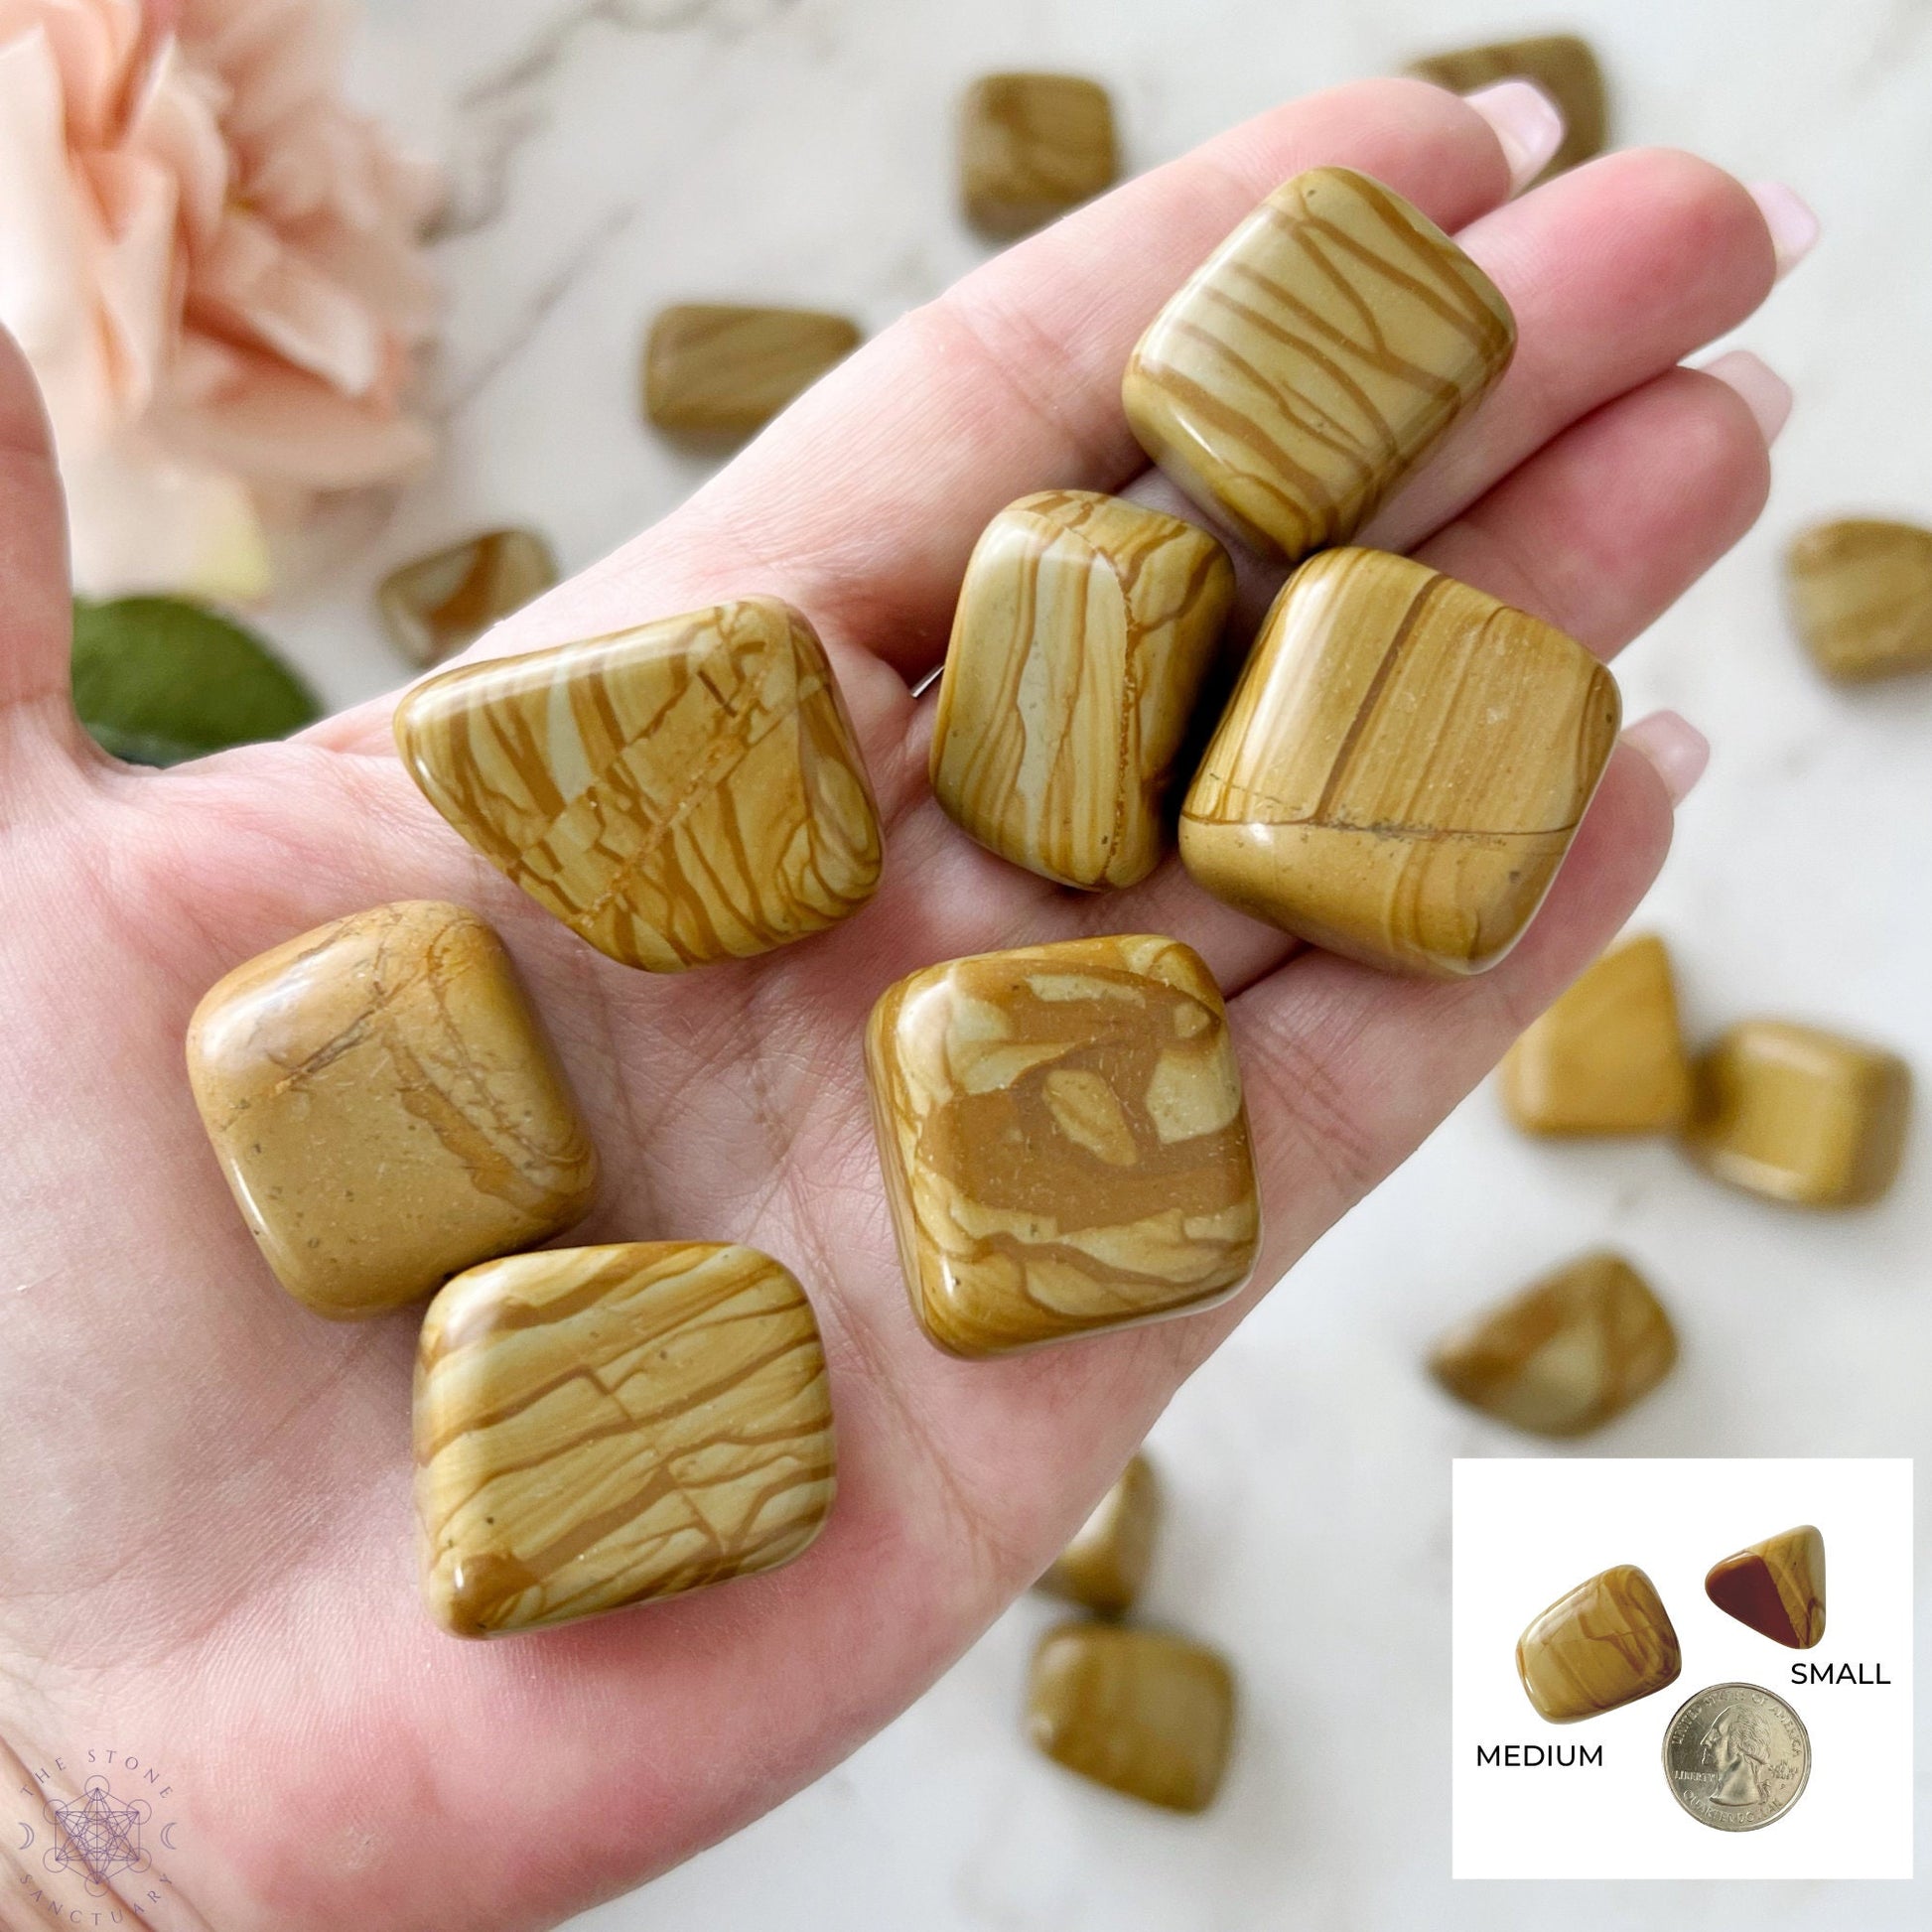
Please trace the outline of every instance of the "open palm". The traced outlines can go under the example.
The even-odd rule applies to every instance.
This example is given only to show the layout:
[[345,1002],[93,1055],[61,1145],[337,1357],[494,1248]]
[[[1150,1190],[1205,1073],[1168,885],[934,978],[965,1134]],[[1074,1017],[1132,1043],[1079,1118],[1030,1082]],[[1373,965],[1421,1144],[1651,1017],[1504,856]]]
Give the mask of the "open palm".
[[[1192,265],[1274,185],[1311,164],[1344,163],[1386,180],[1462,239],[1514,305],[1522,346],[1497,395],[1368,533],[1540,614],[1607,655],[1645,625],[1744,530],[1762,503],[1778,385],[1752,362],[1716,379],[1674,365],[1752,311],[1773,282],[1773,241],[1751,196],[1708,164],[1661,151],[1613,156],[1511,203],[1504,150],[1482,114],[1420,83],[1378,80],[1278,109],[1014,249],[855,356],[675,516],[498,630],[484,649],[528,648],[758,591],[786,597],[814,620],[841,676],[888,826],[886,879],[875,902],[835,931],[764,957],[664,979],[622,970],[576,939],[471,854],[414,790],[388,745],[387,703],[164,774],[126,769],[90,752],[69,711],[59,498],[30,382],[15,357],[0,370],[0,992],[8,1018],[0,1190],[0,1760],[20,1818],[127,1752],[165,1772],[171,1851],[115,1883],[151,1924],[236,1931],[538,1926],[642,1878],[740,1825],[830,1765],[913,1698],[1046,1563],[1172,1395],[1249,1304],[1006,1361],[959,1362],[921,1338],[900,1286],[866,1111],[859,1041],[871,1002],[891,980],[936,959],[1086,932],[1165,930],[1201,950],[1228,994],[1262,1167],[1267,1235],[1257,1294],[1420,1141],[1626,916],[1661,862],[1688,754],[1664,727],[1619,752],[1546,911],[1510,960],[1466,984],[1404,982],[1311,952],[1202,897],[1173,863],[1128,895],[1078,897],[992,859],[941,817],[923,779],[929,708],[911,689],[937,662],[971,540],[1007,500],[1051,485],[1163,494],[1125,428],[1117,382],[1132,340]],[[820,1311],[841,1438],[840,1496],[825,1536],[791,1568],[653,1608],[495,1644],[459,1643],[434,1628],[415,1601],[408,1432],[412,1313],[343,1327],[317,1319],[274,1287],[226,1193],[189,1098],[181,1041],[198,997],[235,963],[323,920],[401,897],[471,904],[501,931],[556,1038],[604,1157],[602,1203],[573,1240],[740,1239],[789,1264]],[[51,1881],[37,1850],[0,1851],[10,1897]],[[1246,565],[1249,621],[1269,582]]]

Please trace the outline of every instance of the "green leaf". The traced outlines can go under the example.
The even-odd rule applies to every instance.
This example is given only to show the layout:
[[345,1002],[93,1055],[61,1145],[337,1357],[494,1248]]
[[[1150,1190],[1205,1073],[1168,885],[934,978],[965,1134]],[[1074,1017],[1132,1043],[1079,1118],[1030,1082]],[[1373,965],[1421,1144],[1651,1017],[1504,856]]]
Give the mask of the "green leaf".
[[318,718],[319,706],[307,686],[246,628],[199,604],[168,597],[135,597],[97,604],[75,599],[72,658],[73,699],[82,722],[103,749],[130,761],[167,765],[232,746],[285,736]]

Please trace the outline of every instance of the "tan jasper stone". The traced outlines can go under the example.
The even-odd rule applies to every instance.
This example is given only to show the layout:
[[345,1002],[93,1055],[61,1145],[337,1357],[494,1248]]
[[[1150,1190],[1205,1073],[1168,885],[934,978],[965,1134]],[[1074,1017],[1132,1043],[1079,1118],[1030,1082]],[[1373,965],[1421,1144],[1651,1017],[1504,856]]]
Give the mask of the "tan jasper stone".
[[399,567],[383,580],[377,594],[378,609],[392,642],[415,663],[426,667],[463,650],[496,622],[557,583],[556,562],[543,538],[525,529],[502,529],[484,533]]
[[1192,1813],[1206,1809],[1219,1788],[1230,1751],[1235,1706],[1234,1676],[1223,1658],[1207,1647],[1168,1633],[1099,1623],[1069,1623],[1047,1633],[1035,1653],[1028,1705],[1028,1731],[1037,1748],[1070,1770],[1119,1792],[1168,1809]]
[[1650,1695],[1674,1682],[1682,1669],[1679,1641],[1655,1587],[1641,1569],[1621,1564],[1586,1581],[1538,1615],[1520,1637],[1516,1652],[1519,1675],[1532,1705],[1545,1720],[1561,1725],[1587,1719]]
[[420,1337],[413,1433],[425,1601],[436,1620],[457,1635],[485,1636],[555,1624],[774,1568],[800,1555],[818,1535],[833,1500],[836,1461],[825,1366],[815,1316],[797,1281],[774,1260],[744,1246],[667,1241],[523,1254],[475,1269],[449,1283],[431,1307]]
[[1523,1132],[1547,1136],[1672,1133],[1683,1125],[1692,1104],[1691,1068],[1681,1032],[1669,955],[1661,939],[1646,934],[1614,947],[1593,963],[1517,1040],[1499,1066],[1499,1087],[1508,1116]]
[[934,1342],[960,1355],[990,1355],[1196,1309],[1229,1296],[1252,1272],[1260,1233],[1257,1182],[1239,1077],[1220,995],[1199,956],[1173,939],[1141,934],[1075,941],[974,957],[928,968],[893,986],[873,1008],[866,1056],[881,1157],[902,1265],[915,1311]]
[[1039,1582],[1040,1589],[1080,1604],[1100,1615],[1119,1615],[1130,1609],[1138,1596],[1151,1564],[1160,1513],[1159,1484],[1145,1455],[1138,1452]]
[[1177,485],[1263,552],[1292,562],[1316,549],[1347,541],[1497,380],[1514,351],[1515,323],[1500,293],[1456,244],[1394,192],[1358,173],[1333,167],[1311,170],[1282,186],[1194,274],[1150,326],[1130,357],[1122,394],[1129,421],[1145,449]]
[[1587,41],[1572,34],[1555,34],[1477,46],[1421,58],[1409,64],[1408,72],[1462,95],[1512,77],[1528,78],[1549,95],[1564,116],[1564,138],[1537,181],[1546,180],[1602,151],[1607,137],[1607,96],[1599,64]]
[[1819,1029],[1771,1020],[1748,1020],[1728,1030],[1696,1066],[1694,1110],[1682,1143],[1693,1160],[1723,1181],[1773,1200],[1817,1207],[1849,1207],[1872,1203],[1888,1192],[1901,1160],[1910,1107],[1911,1074],[1903,1061],[1886,1051]]
[[1112,106],[1106,90],[1094,80],[1062,73],[1010,72],[984,75],[972,84],[964,98],[961,127],[961,196],[969,220],[991,238],[1005,240],[1030,232],[1111,186],[1119,170]]
[[1419,564],[1374,550],[1340,549],[1313,558],[1291,577],[1270,613],[1184,802],[1178,843],[1189,874],[1214,896],[1318,945],[1383,968],[1449,977],[1483,971],[1514,945],[1552,885],[1615,743],[1621,705],[1610,673],[1562,631]]
[[806,310],[726,305],[683,305],[665,309],[652,321],[644,355],[644,412],[653,426],[677,437],[733,439],[752,435],[855,349],[862,339],[858,327],[845,317]]
[[1932,530],[1896,521],[1854,519],[1823,523],[1798,535],[1786,556],[1787,595],[1800,637],[1818,666],[1836,680],[1856,682],[1932,668]]
[[1430,1364],[1438,1382],[1459,1399],[1518,1428],[1550,1437],[1577,1437],[1603,1425],[1655,1388],[1676,1362],[1678,1341],[1668,1314],[1641,1276],[1620,1256],[1597,1252],[1568,1264],[1442,1338]]
[[353,915],[298,937],[234,969],[205,996],[190,1025],[187,1053],[193,1090],[226,1179],[269,1265],[289,1293],[323,1315],[367,1316],[427,1295],[454,1273],[485,1258],[540,1243],[578,1222],[593,1204],[598,1163],[588,1132],[499,940],[476,915],[449,903],[406,900]]
[[1811,1649],[1821,1641],[1826,1627],[1824,1539],[1815,1526],[1803,1525],[1760,1541],[1714,1565],[1706,1579],[1707,1595],[1718,1607],[1780,1644],[1797,1649]]
[[994,519],[976,545],[962,588],[939,694],[929,764],[933,791],[943,809],[978,842],[1043,877],[1081,888],[1128,887],[1151,873],[1167,847],[1165,818],[1175,762],[1235,590],[1232,566],[1218,541],[1186,522],[1106,495],[1050,490],[1021,499]]
[[406,766],[434,805],[473,846],[576,933],[620,963],[665,972],[766,950],[829,926],[858,908],[874,892],[882,861],[881,833],[865,768],[826,654],[806,620],[779,601],[759,597],[526,655],[456,668],[412,688],[397,708],[394,733]]

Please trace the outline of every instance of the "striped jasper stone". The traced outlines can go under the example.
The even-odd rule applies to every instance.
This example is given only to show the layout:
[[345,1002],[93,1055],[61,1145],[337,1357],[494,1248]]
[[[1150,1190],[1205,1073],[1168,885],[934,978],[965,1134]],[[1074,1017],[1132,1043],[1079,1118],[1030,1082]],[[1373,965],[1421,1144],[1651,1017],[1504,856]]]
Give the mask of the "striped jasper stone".
[[462,835],[536,900],[600,950],[625,964],[663,972],[760,952],[835,924],[871,897],[882,866],[881,832],[865,768],[826,654],[806,619],[773,598],[755,597],[583,642],[452,670],[415,687],[397,708],[394,731],[404,761],[427,796]]
[[783,308],[700,304],[669,307],[654,319],[645,347],[643,384],[644,410],[650,423],[671,435],[703,439],[734,439],[753,434],[851,352],[862,339],[858,327],[845,317],[820,312]]
[[1557,1724],[1579,1722],[1646,1697],[1676,1681],[1681,1669],[1681,1650],[1676,1632],[1653,1584],[1640,1568],[1620,1564],[1584,1582],[1548,1607],[1523,1632],[1516,1651],[1519,1676],[1532,1705],[1546,1721]]
[[930,759],[931,785],[942,808],[973,837],[1014,862],[1058,883],[1084,888],[1129,887],[1153,871],[1168,844],[1164,815],[1194,703],[1211,663],[1234,589],[1232,565],[1214,537],[1181,520],[1102,494],[1049,490],[1023,498],[999,514],[980,538],[967,568],[941,683]]
[[1122,389],[1127,415],[1141,443],[1177,485],[1266,554],[1295,561],[1316,548],[1346,541],[1498,379],[1514,351],[1515,324],[1503,297],[1456,244],[1393,191],[1351,170],[1320,167],[1290,180],[1223,243],[1162,311],[1132,353]]
[[1383,968],[1448,977],[1482,971],[1508,953],[1551,887],[1615,743],[1621,705],[1610,673],[1564,632],[1403,557],[1346,548],[1313,557],[1291,578],[1271,612],[1182,806],[1179,847],[1188,872],[1213,895],[1316,944]]
[[1786,579],[1789,604],[1804,644],[1819,668],[1837,681],[1858,682],[1932,668],[1932,529],[1880,519],[1846,519],[1821,524],[1799,534],[1786,553]]
[[1824,1539],[1815,1526],[1802,1525],[1753,1544],[1713,1566],[1706,1578],[1707,1594],[1718,1607],[1785,1647],[1809,1649],[1821,1642],[1826,1626]]
[[824,1359],[814,1314],[797,1281],[770,1257],[738,1245],[665,1241],[524,1254],[474,1269],[450,1282],[432,1304],[421,1333],[415,1380],[414,1439],[424,1599],[436,1620],[458,1636],[485,1636],[551,1625],[771,1569],[800,1555],[817,1537],[834,1498],[835,1452]]

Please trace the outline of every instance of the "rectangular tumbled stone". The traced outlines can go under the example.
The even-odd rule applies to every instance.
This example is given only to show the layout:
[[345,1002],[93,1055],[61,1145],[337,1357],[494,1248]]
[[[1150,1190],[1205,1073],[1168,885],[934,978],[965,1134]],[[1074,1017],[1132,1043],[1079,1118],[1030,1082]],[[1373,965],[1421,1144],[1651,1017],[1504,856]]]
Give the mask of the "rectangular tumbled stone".
[[1353,170],[1314,168],[1285,184],[1202,265],[1150,326],[1130,357],[1122,394],[1128,418],[1144,448],[1181,489],[1267,554],[1293,562],[1319,548],[1347,541],[1499,378],[1514,349],[1515,322],[1501,294],[1453,241],[1394,192]]
[[835,1449],[824,1359],[815,1317],[798,1282],[770,1257],[739,1245],[664,1241],[523,1254],[475,1269],[449,1283],[431,1307],[420,1337],[413,1418],[424,1599],[437,1621],[457,1635],[485,1636],[555,1624],[771,1569],[800,1555],[819,1534],[834,1497]]
[[190,1025],[187,1060],[196,1099],[226,1179],[271,1269],[293,1297],[333,1318],[368,1315],[427,1295],[455,1273],[488,1257],[535,1245],[573,1225],[589,1211],[597,1182],[597,1156],[568,1086],[498,938],[472,912],[440,901],[401,901],[349,916],[300,936],[234,969],[204,997]]
[[1111,186],[1119,169],[1111,100],[1101,84],[1077,75],[1010,71],[982,76],[970,86],[963,102],[961,132],[961,194],[968,217],[982,232],[998,240],[1029,233]]
[[673,435],[700,438],[740,438],[756,432],[855,349],[862,332],[846,317],[808,310],[712,304],[675,306],[658,313],[648,334],[644,361],[644,410],[651,424]]
[[414,687],[396,709],[395,736],[405,763],[427,796],[466,839],[556,917],[620,963],[665,972],[765,950],[823,929],[855,911],[874,892],[882,861],[881,831],[863,760],[823,646],[804,618],[776,599],[754,597],[580,643],[453,669]]
[[418,665],[428,666],[465,649],[499,620],[511,614],[557,583],[556,563],[544,539],[529,530],[510,528],[485,532],[399,567],[384,578],[377,592],[378,609],[392,642]]
[[1932,529],[1886,519],[1846,519],[1819,524],[1799,534],[1786,553],[1786,585],[1791,611],[1803,643],[1819,668],[1836,680],[1856,682],[1932,669]]
[[1240,1080],[1219,993],[1198,955],[1173,939],[1135,934],[1017,949],[928,967],[889,989],[872,1011],[866,1056],[879,1145],[904,1274],[915,1311],[934,1342],[961,1355],[990,1355],[1196,1309],[1230,1295],[1251,1273],[1260,1235],[1257,1184]]
[[1080,888],[1129,887],[1152,872],[1167,846],[1166,818],[1175,765],[1234,592],[1233,569],[1220,543],[1191,524],[1109,496],[1061,489],[1024,497],[999,514],[980,537],[966,570],[941,682],[929,760],[932,789],[943,810],[982,844],[1043,877]]
[[1408,72],[1462,95],[1510,78],[1527,78],[1551,98],[1563,116],[1564,130],[1560,145],[1537,180],[1546,180],[1599,153],[1607,140],[1608,102],[1600,66],[1588,42],[1574,34],[1553,34],[1468,47],[1420,58],[1409,65]]
[[1120,1615],[1130,1609],[1139,1595],[1152,1561],[1161,1508],[1160,1487],[1145,1453],[1137,1453],[1039,1581],[1038,1587],[1103,1615]]
[[1608,670],[1557,628],[1404,557],[1344,548],[1312,558],[1291,577],[1270,613],[1182,806],[1179,845],[1186,869],[1210,893],[1312,943],[1383,968],[1449,977],[1487,970],[1515,944],[1552,885],[1615,744],[1621,705]]
[[1675,1681],[1681,1671],[1681,1650],[1676,1632],[1654,1586],[1641,1569],[1621,1564],[1586,1581],[1535,1617],[1521,1636],[1516,1650],[1519,1676],[1532,1705],[1547,1722],[1562,1724],[1586,1720],[1655,1693]]

